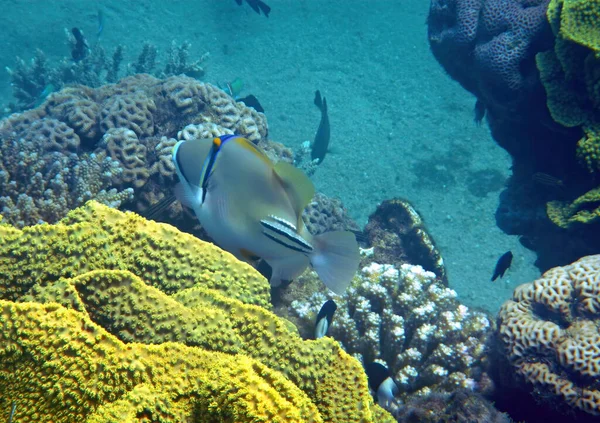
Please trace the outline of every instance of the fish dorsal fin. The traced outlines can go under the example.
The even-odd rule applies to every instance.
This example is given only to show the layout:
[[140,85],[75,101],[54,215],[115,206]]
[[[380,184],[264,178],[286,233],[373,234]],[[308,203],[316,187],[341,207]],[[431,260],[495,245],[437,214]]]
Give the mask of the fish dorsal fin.
[[253,154],[262,161],[269,167],[273,167],[273,164],[264,151],[258,146],[247,139],[242,137],[236,137],[235,142],[240,146],[248,151]]
[[274,171],[281,181],[283,186],[299,216],[301,216],[302,212],[310,202],[315,194],[315,189],[313,184],[307,176],[301,170],[286,162],[279,161],[274,167]]

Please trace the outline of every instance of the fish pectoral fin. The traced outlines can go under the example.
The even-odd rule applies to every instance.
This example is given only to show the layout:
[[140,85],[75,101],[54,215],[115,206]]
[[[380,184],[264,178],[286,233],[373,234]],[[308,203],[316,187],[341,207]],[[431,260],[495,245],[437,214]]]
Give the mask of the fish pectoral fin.
[[288,196],[292,202],[295,211],[296,211],[299,216],[315,195],[315,189],[313,184],[304,172],[288,163],[279,161],[274,167],[275,174],[278,176]]
[[202,189],[198,187],[194,187],[190,185],[188,189],[181,181],[175,185],[174,192],[175,198],[183,205],[189,208],[193,209],[202,203]]

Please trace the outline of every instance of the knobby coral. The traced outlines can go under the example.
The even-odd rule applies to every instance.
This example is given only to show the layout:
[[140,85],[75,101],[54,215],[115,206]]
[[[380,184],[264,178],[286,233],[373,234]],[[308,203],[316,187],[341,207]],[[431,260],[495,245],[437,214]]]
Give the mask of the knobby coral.
[[0,224],[0,390],[17,404],[16,421],[105,421],[117,418],[121,421],[161,421],[195,419],[199,421],[314,421],[349,422],[392,421],[372,403],[361,366],[332,340],[303,341],[289,322],[274,315],[270,310],[268,282],[247,264],[239,262],[226,252],[166,225],[147,221],[132,213],[123,213],[91,201],[85,207],[74,210],[62,222],[19,229]]
[[456,293],[439,282],[434,273],[425,271],[419,266],[404,264],[398,270],[393,266],[373,263],[361,271],[345,294],[338,296],[325,295],[320,293],[312,295],[306,300],[296,300],[291,303],[291,316],[296,316],[305,336],[312,336],[316,315],[324,301],[332,297],[338,306],[329,334],[341,343],[346,351],[360,359],[365,365],[374,360],[384,361],[398,382],[402,399],[414,394],[424,394],[434,391],[451,391],[458,387],[476,388],[473,369],[480,364],[483,355],[485,337],[491,327],[490,321],[485,314],[469,309],[456,300]]
[[562,404],[563,408],[579,410],[594,415],[600,415],[600,390],[598,383],[600,376],[600,335],[597,330],[600,319],[600,255],[585,257],[570,265],[551,269],[533,282],[516,287],[512,298],[502,306],[498,316],[498,329],[505,353],[515,373],[534,389],[533,394],[544,400],[550,400],[555,404]]

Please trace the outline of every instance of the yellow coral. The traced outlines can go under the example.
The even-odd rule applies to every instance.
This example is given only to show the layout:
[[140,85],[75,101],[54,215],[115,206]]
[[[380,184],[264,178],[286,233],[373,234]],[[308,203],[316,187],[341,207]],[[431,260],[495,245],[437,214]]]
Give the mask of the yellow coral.
[[[105,331],[82,314],[54,304],[23,303],[17,304],[0,300],[0,369],[0,386],[3,396],[16,404],[15,422],[83,422],[92,413],[90,421],[163,421],[185,421],[200,413],[200,421],[222,422],[234,420],[240,422],[287,422],[322,421],[316,408],[304,393],[281,375],[248,356],[210,352],[176,343],[166,343],[156,346],[137,344],[125,344]],[[5,421],[10,410],[0,410]]]
[[[132,213],[123,213],[92,202],[74,211],[56,225],[44,225],[17,230],[0,224],[0,297],[27,302],[22,304],[0,302],[5,311],[0,326],[0,366],[8,378],[0,380],[0,392],[7,386],[9,398],[19,398],[19,421],[32,421],[50,413],[58,421],[104,421],[108,420],[135,421],[146,418],[156,421],[179,421],[200,415],[199,421],[286,421],[373,422],[372,408],[379,416],[382,412],[372,403],[361,366],[330,338],[303,342],[292,325],[270,312],[268,282],[250,267],[212,245],[182,233],[167,225],[149,222]],[[42,392],[50,392],[49,399],[36,405],[33,399]]]
[[36,283],[42,284],[63,277],[72,277],[91,270],[104,269],[115,269],[128,270],[141,277],[148,284],[154,286],[167,293],[171,293],[199,284],[205,287],[222,291],[227,296],[267,308],[271,308],[269,296],[268,282],[250,266],[236,260],[228,253],[209,243],[203,242],[168,225],[149,221],[133,213],[123,213],[95,202],[88,202],[85,206],[71,212],[58,224],[27,227],[19,231],[7,226],[0,227],[0,276],[11,284],[0,284],[0,298],[14,300]]
[[569,228],[578,224],[589,224],[600,220],[600,187],[589,191],[576,199],[571,203],[559,201],[552,201],[547,203],[546,208],[547,214],[551,221],[561,228]]
[[560,30],[562,35],[568,39],[595,51],[600,51],[600,31],[597,30],[600,28],[600,0],[563,0],[560,20]]
[[567,127],[581,126],[585,135],[578,143],[577,156],[591,173],[600,172],[600,145],[598,134],[600,134],[600,122],[597,117],[600,110],[600,33],[597,29],[600,25],[600,0],[552,0],[548,7],[547,16],[556,38],[554,50],[537,54],[536,61],[542,83],[546,89],[548,107],[554,120]]

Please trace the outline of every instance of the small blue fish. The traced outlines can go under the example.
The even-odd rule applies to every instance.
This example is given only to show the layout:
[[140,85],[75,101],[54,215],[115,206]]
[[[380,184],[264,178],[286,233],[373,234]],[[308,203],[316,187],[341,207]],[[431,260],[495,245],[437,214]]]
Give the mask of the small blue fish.
[[316,319],[314,336],[316,340],[327,335],[330,326],[332,322],[333,316],[337,308],[335,301],[330,299],[324,303],[319,312]]
[[193,209],[199,221],[210,237],[222,248],[247,261],[253,261],[257,258],[264,260],[272,269],[270,280],[272,286],[279,286],[281,282],[296,279],[310,264],[329,289],[339,294],[344,292],[357,270],[360,259],[359,249],[354,234],[348,231],[335,231],[313,236],[306,228],[302,219],[302,212],[312,199],[315,192],[313,184],[302,171],[285,162],[273,164],[263,151],[247,139],[236,135],[227,135],[211,139],[196,139],[178,142],[173,149],[173,160],[180,183],[176,189],[176,195],[183,204]]
[[97,40],[99,40],[103,31],[104,27],[104,15],[101,9],[98,9],[97,15],[98,21],[98,27],[96,35],[97,36]]
[[399,392],[398,387],[394,381],[387,367],[377,362],[372,362],[366,366],[366,372],[368,379],[368,383],[372,390],[376,392],[377,396],[377,402],[381,407],[388,408],[394,403],[394,398]]

